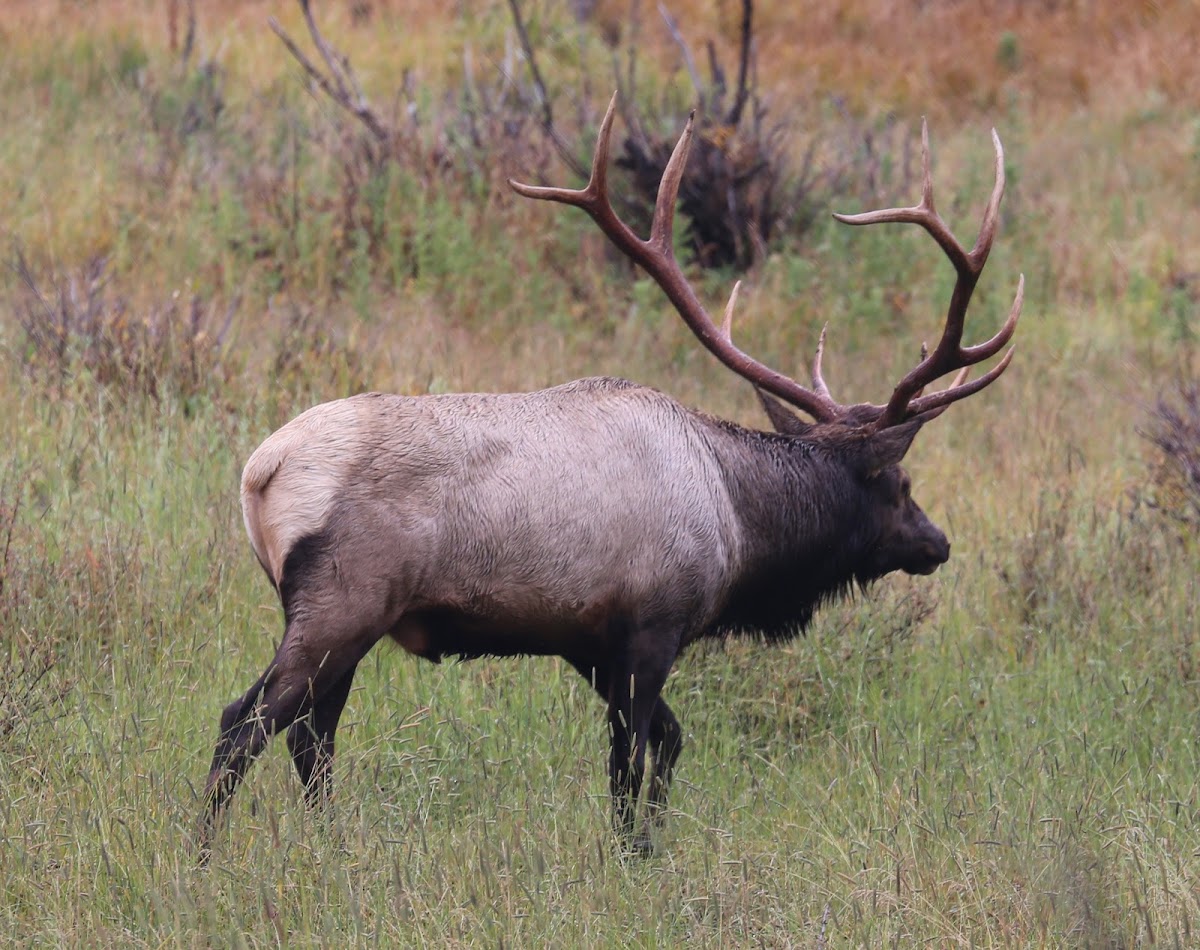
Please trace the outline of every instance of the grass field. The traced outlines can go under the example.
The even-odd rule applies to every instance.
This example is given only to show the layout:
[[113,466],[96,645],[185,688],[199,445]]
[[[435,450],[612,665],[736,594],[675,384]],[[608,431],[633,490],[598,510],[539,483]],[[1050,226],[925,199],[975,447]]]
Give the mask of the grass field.
[[[908,459],[917,498],[953,540],[952,560],[931,578],[894,577],[820,615],[808,637],[775,648],[746,639],[708,645],[683,657],[664,690],[688,735],[667,825],[654,858],[622,860],[610,838],[603,711],[583,681],[556,659],[429,665],[382,646],[361,667],[340,733],[336,807],[310,816],[281,741],[253,769],[208,868],[198,868],[190,844],[221,707],[253,683],[282,632],[282,615],[244,537],[236,492],[242,462],[271,430],[313,403],[368,389],[408,392],[531,389],[590,374],[622,374],[743,424],[763,425],[751,390],[695,345],[653,285],[614,261],[581,216],[516,199],[505,178],[570,180],[533,125],[509,135],[498,114],[476,143],[463,136],[464,86],[501,89],[496,65],[519,63],[506,3],[318,5],[317,13],[383,113],[412,115],[409,138],[378,168],[364,158],[361,128],[306,85],[266,19],[303,38],[299,11],[281,2],[201,3],[195,49],[185,59],[182,18],[172,44],[166,3],[12,0],[0,15],[0,634],[0,946],[766,946],[1192,946],[1200,944],[1200,563],[1194,482],[1146,437],[1195,382],[1200,263],[1200,45],[1193,3],[845,3],[800,19],[784,0],[759,2],[760,88],[801,151],[815,138],[817,164],[848,163],[843,187],[812,192],[823,205],[810,227],[785,227],[748,274],[692,270],[714,309],[740,275],[739,344],[765,362],[802,377],[821,325],[830,322],[826,372],[840,399],[881,401],[940,322],[952,281],[947,264],[924,234],[837,226],[826,212],[917,200],[897,169],[930,116],[940,210],[969,241],[990,186],[989,126],[1003,136],[1009,180],[1000,236],[972,310],[968,335],[995,331],[1024,272],[1028,290],[1015,362],[1003,379],[923,431]],[[562,3],[524,5],[566,133],[581,156],[635,32],[646,106],[687,102],[689,85],[675,45],[648,3],[631,32],[628,3],[600,2],[582,26]],[[733,56],[740,4],[684,0],[669,5],[694,46]],[[861,176],[883,168],[875,197],[862,194]],[[866,129],[883,156],[873,165],[861,150]]]

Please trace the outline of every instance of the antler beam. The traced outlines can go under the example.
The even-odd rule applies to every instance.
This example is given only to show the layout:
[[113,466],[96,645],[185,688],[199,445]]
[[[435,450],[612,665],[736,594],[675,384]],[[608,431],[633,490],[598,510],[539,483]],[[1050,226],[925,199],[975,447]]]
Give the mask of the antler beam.
[[618,98],[614,93],[601,126],[587,186],[580,190],[532,186],[509,180],[509,184],[517,193],[530,198],[557,202],[582,208],[621,251],[646,270],[664,291],[677,311],[701,343],[731,370],[761,388],[824,422],[837,421],[844,408],[831,399],[819,373],[819,355],[815,368],[815,392],[752,358],[731,343],[731,322],[739,286],[734,287],[721,327],[715,324],[684,275],[673,251],[673,223],[677,196],[694,132],[694,112],[688,121],[663,174],[655,206],[650,237],[643,241],[617,216],[608,197],[607,174],[612,127]]
[[[922,121],[923,190],[921,202],[915,207],[886,209],[853,215],[834,214],[838,221],[852,225],[867,225],[881,223],[911,223],[919,225],[933,237],[954,266],[958,276],[951,298],[941,340],[897,385],[875,424],[876,429],[883,429],[917,415],[941,409],[986,387],[1003,373],[1012,359],[1012,348],[989,372],[970,383],[965,382],[969,367],[997,354],[1011,339],[1021,312],[1025,280],[1022,274],[1008,319],[997,334],[984,343],[966,347],[961,344],[966,313],[977,282],[990,253],[997,229],[999,205],[1005,189],[1004,152],[998,134],[992,129],[995,158],[995,182],[974,247],[968,253],[954,236],[935,209],[927,121]],[[955,370],[962,371],[948,389],[925,396],[919,395],[927,385]]]
[[[989,372],[967,383],[968,368],[997,354],[1011,339],[1021,312],[1024,284],[1022,276],[1008,319],[998,333],[984,343],[965,347],[961,344],[966,312],[995,237],[1005,182],[1002,145],[994,130],[995,182],[976,244],[968,253],[957,240],[935,210],[927,123],[922,123],[923,189],[921,203],[914,207],[886,209],[853,215],[834,215],[846,224],[913,223],[928,231],[950,260],[958,274],[941,339],[931,354],[923,347],[920,363],[900,380],[886,406],[867,404],[848,406],[835,402],[821,372],[826,330],[821,331],[812,367],[812,389],[751,358],[732,343],[731,326],[740,284],[735,284],[719,326],[712,319],[684,275],[672,249],[675,206],[694,131],[694,113],[689,118],[660,181],[649,239],[643,240],[616,215],[608,196],[607,171],[617,97],[614,93],[600,129],[587,186],[581,190],[526,185],[510,180],[509,185],[522,196],[576,206],[587,212],[614,244],[657,282],[697,339],[727,367],[764,391],[811,415],[817,422],[868,425],[876,432],[923,414],[927,418],[990,384],[1004,372],[1013,357],[1011,348]],[[947,389],[923,396],[927,385],[957,369],[958,375]]]

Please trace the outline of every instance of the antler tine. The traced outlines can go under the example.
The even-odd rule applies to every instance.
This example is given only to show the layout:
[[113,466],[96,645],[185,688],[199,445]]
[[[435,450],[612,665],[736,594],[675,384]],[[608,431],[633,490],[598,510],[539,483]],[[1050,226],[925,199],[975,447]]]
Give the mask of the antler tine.
[[725,309],[721,326],[721,334],[727,341],[731,342],[732,338],[732,322],[737,300],[741,285],[741,281],[736,281],[733,287]]
[[998,134],[992,130],[995,159],[995,182],[985,210],[978,237],[971,251],[966,251],[935,210],[927,121],[922,121],[923,182],[921,203],[914,207],[886,209],[854,215],[834,215],[839,221],[853,225],[884,223],[911,223],[919,225],[933,237],[954,266],[958,276],[950,301],[941,338],[931,354],[924,355],[916,367],[902,378],[875,423],[876,430],[886,428],[936,407],[942,407],[978,391],[998,377],[1008,364],[1009,356],[991,371],[968,385],[957,380],[948,389],[926,396],[920,395],[926,386],[943,375],[973,365],[998,353],[1011,337],[1019,318],[1023,296],[1023,277],[1019,283],[1016,299],[1007,321],[998,333],[986,342],[968,347],[961,346],[966,313],[977,282],[989,255],[997,231],[1000,203],[1005,187],[1004,152]]
[[[919,363],[924,361],[928,355],[928,347],[927,342],[923,341],[920,348]],[[917,398],[921,396],[924,391],[924,385],[920,389],[915,392],[913,398]]]
[[970,367],[964,367],[949,386],[944,390],[924,396],[919,400],[915,400],[910,404],[908,418],[919,416],[928,416],[932,411],[938,414],[951,404],[975,393],[989,385],[1006,370],[1015,353],[1015,346],[1009,349],[998,363],[991,370],[969,383],[964,382]]
[[1003,145],[994,127],[991,131],[995,156],[994,185],[989,199],[976,243],[971,252],[971,257],[977,261],[977,267],[982,268],[990,251],[997,228],[999,216],[999,207],[1006,185]]
[[1000,330],[989,340],[972,346],[959,348],[959,353],[968,361],[966,365],[973,365],[998,353],[1011,339],[1022,311],[1024,291],[1024,274],[1019,274],[1018,287],[1009,314]]
[[832,401],[831,393],[823,378],[822,367],[822,360],[828,324],[821,329],[815,353],[812,368],[813,388],[819,395]]
[[[935,208],[927,120],[922,119],[922,161],[923,169],[922,200],[917,206],[884,209],[851,215],[834,213],[833,217],[842,223],[858,226],[863,226],[880,223],[910,223],[919,225],[931,235],[950,259],[960,274],[971,269],[970,257],[943,221]],[[1003,189],[1003,181],[1001,177],[1001,192]]]
[[691,110],[683,132],[675,146],[660,181],[651,228],[651,233],[648,243],[674,260],[673,225],[677,197],[690,150],[694,129],[695,110]]
[[836,421],[847,409],[833,401],[817,372],[815,392],[748,356],[731,343],[731,327],[738,287],[733,290],[720,327],[715,324],[693,290],[673,253],[674,209],[693,134],[694,114],[690,117],[666,167],[659,187],[649,240],[642,241],[617,215],[608,199],[606,177],[612,127],[618,98],[614,95],[600,129],[588,185],[582,190],[530,186],[510,180],[510,186],[524,197],[558,202],[582,208],[624,254],[643,268],[658,283],[693,334],[722,363],[749,382],[824,422]]
[[[640,239],[613,213],[607,192],[607,171],[612,129],[616,112],[617,97],[615,93],[600,126],[588,183],[584,189],[573,189],[527,185],[509,178],[508,183],[518,194],[532,199],[553,201],[582,208],[600,224],[606,234],[611,229],[619,232],[623,241],[640,243]],[[620,241],[610,234],[613,240],[624,249]]]
[[964,350],[972,355],[970,362],[964,366],[950,386],[940,392],[912,399],[907,407],[907,417],[919,415],[939,406],[944,406],[964,398],[984,388],[1001,375],[1010,363],[1016,348],[1011,346],[999,363],[986,373],[969,384],[965,383],[970,366],[992,356],[1008,343],[1014,332],[1023,307],[1024,279],[1023,273],[1019,277],[1017,290],[1009,315],[1001,329],[989,341]]

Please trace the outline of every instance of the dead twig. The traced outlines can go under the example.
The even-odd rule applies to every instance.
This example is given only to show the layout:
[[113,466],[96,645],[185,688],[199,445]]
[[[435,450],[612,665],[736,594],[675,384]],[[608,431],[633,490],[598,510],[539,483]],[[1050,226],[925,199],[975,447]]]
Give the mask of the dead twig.
[[390,146],[395,137],[394,129],[376,113],[368,101],[346,56],[340,53],[325,40],[313,17],[309,0],[298,0],[312,42],[325,64],[328,75],[316,66],[299,47],[274,17],[268,19],[269,26],[312,80],[330,99],[354,116],[380,145]]
[[680,32],[677,24],[663,3],[658,2],[658,11],[665,24],[668,31],[680,49],[687,70],[698,99],[697,111],[703,115],[707,112],[707,106],[705,92],[691,51]]
[[726,124],[733,126],[739,125],[744,108],[750,97],[749,82],[749,74],[751,59],[753,0],[743,0],[743,14],[741,32],[741,51],[739,61],[739,72],[737,92],[734,104],[726,118]]
[[551,104],[525,23],[517,0],[508,0],[514,23],[530,72],[542,117],[541,124],[542,129],[558,154],[574,175],[584,179],[588,177],[588,170],[575,155],[555,127]]

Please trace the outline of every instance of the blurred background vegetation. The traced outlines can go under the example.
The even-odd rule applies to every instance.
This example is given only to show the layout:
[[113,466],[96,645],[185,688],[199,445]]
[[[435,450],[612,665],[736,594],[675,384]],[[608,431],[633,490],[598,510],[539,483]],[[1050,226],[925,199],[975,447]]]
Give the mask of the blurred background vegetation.
[[[1200,18],[1192,1],[998,0],[754,4],[747,57],[744,0],[602,0],[318,2],[311,32],[300,6],[280,0],[8,0],[0,11],[0,566],[0,930],[35,945],[875,945],[884,943],[1118,946],[1192,942],[1200,908],[1197,596],[1200,460],[1196,343],[1200,273]],[[971,312],[968,336],[989,336],[1006,314],[1019,272],[1028,280],[1016,361],[1000,383],[928,427],[911,454],[916,496],[953,539],[954,558],[934,579],[895,579],[822,615],[811,637],[769,654],[751,640],[711,646],[685,657],[666,689],[690,736],[660,856],[627,866],[608,850],[602,725],[592,697],[552,660],[429,667],[382,649],[349,701],[336,819],[314,828],[281,755],[255,769],[213,871],[197,872],[186,847],[220,711],[265,665],[283,622],[242,535],[236,485],[242,461],[268,432],[311,404],[371,388],[406,393],[531,389],[594,373],[624,375],[744,424],[761,425],[751,392],[696,345],[652,284],[615,256],[584,216],[517,199],[505,179],[578,185],[612,90],[622,93],[614,183],[623,214],[644,221],[664,156],[696,104],[701,141],[683,193],[679,250],[714,309],[740,277],[739,345],[781,371],[800,376],[827,321],[826,374],[841,401],[881,401],[940,325],[953,275],[931,240],[912,229],[843,229],[828,216],[918,199],[920,117],[929,118],[939,210],[967,243],[991,186],[990,127],[1004,139],[1008,182],[1000,235]]]

